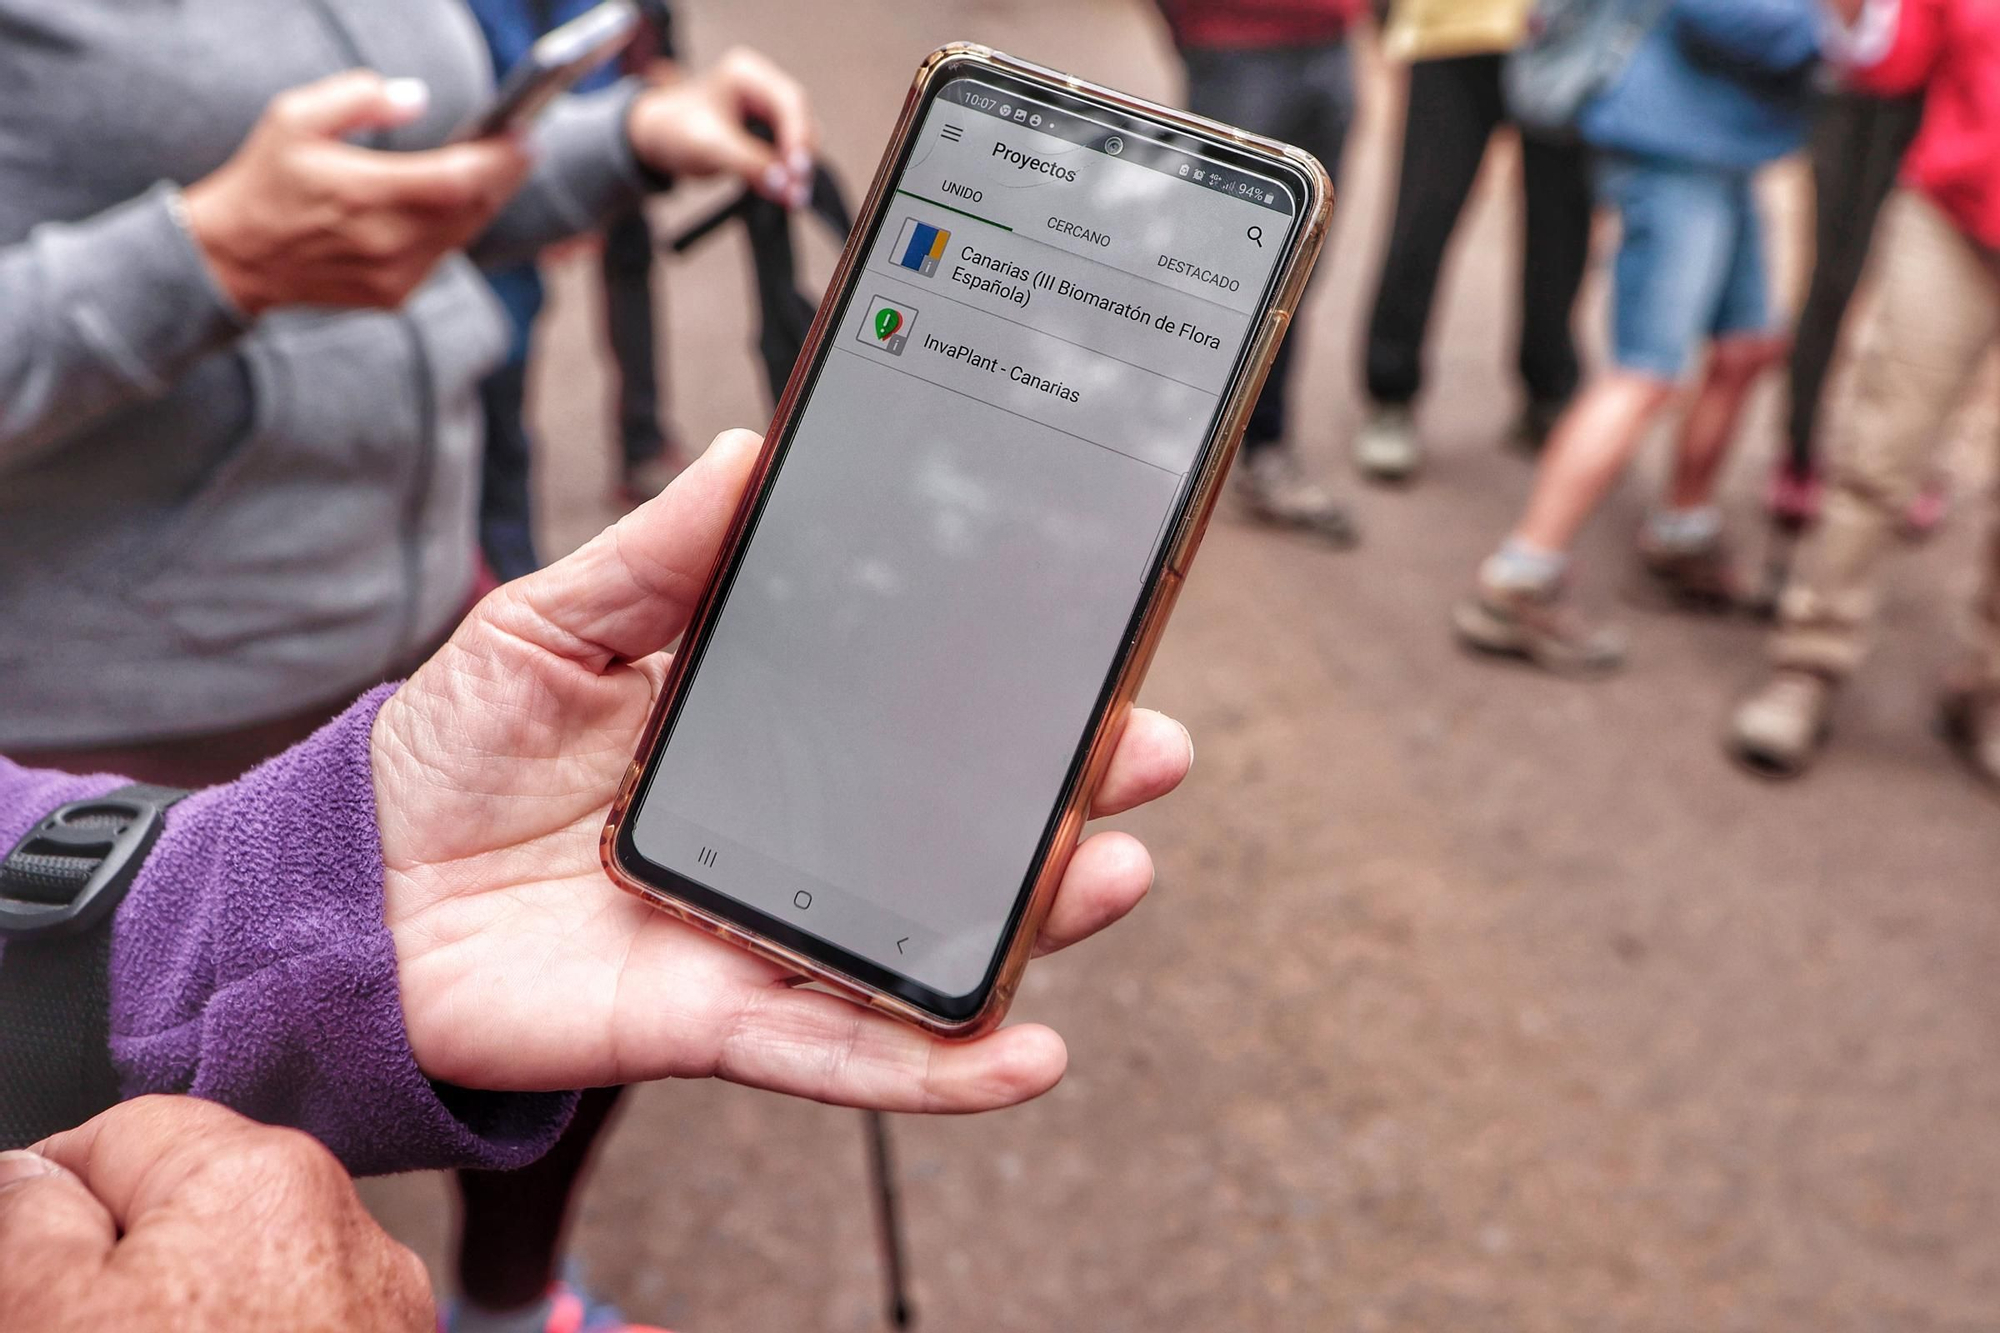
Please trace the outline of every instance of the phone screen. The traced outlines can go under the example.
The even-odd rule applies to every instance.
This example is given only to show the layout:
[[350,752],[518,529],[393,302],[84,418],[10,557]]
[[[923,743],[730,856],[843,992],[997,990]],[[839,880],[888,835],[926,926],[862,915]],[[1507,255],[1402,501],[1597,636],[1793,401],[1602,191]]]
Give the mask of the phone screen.
[[627,846],[691,901],[949,1017],[977,1006],[1050,836],[1196,468],[1307,203],[1307,185],[1257,159],[1088,102],[984,72],[943,82],[931,94],[759,510],[626,827]]

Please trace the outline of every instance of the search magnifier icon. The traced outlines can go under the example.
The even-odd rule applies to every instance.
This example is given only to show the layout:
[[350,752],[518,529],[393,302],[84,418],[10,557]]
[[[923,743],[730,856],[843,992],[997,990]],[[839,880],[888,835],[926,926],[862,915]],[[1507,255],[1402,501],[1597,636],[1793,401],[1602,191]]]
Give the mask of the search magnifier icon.
[[1259,225],[1252,225],[1247,230],[1247,237],[1261,249],[1263,238],[1263,228]]

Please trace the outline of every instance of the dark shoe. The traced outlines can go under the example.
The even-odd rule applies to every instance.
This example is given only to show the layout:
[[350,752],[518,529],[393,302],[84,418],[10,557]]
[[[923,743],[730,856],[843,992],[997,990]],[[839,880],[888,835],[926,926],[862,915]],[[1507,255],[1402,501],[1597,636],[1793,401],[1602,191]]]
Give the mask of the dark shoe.
[[1348,512],[1322,487],[1304,477],[1289,450],[1269,445],[1245,453],[1238,471],[1238,488],[1245,507],[1252,517],[1263,524],[1306,532],[1344,549],[1358,542],[1358,532]]
[[1482,579],[1473,595],[1454,607],[1451,623],[1462,645],[1483,653],[1518,658],[1559,675],[1586,677],[1610,674],[1622,667],[1626,656],[1625,637],[1613,628],[1592,625],[1579,616],[1566,602],[1560,585],[1547,589],[1503,588]]
[[1953,750],[1976,777],[2000,790],[2000,686],[1987,685],[1977,687],[1949,686],[1941,696],[1939,708],[1940,731]]
[[1719,539],[1696,548],[1668,548],[1642,534],[1639,545],[1639,557],[1652,591],[1674,609],[1711,613],[1729,613],[1753,606],[1755,590],[1734,560],[1726,542]]
[[1802,774],[1817,756],[1828,734],[1836,684],[1828,675],[1780,667],[1762,686],[1742,701],[1731,718],[1727,741],[1730,754],[1755,773],[1772,777],[1793,777]]
[[1568,406],[1568,401],[1552,402],[1530,402],[1518,417],[1507,438],[1507,445],[1510,450],[1525,457],[1536,458],[1544,452],[1548,442]]

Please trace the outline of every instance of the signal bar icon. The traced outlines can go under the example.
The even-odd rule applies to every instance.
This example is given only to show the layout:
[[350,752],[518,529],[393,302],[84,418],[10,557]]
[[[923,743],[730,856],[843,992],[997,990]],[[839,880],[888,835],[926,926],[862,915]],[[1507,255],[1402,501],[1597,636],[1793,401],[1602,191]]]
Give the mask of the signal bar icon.
[[712,867],[716,864],[717,855],[713,848],[702,847],[696,860],[704,867]]

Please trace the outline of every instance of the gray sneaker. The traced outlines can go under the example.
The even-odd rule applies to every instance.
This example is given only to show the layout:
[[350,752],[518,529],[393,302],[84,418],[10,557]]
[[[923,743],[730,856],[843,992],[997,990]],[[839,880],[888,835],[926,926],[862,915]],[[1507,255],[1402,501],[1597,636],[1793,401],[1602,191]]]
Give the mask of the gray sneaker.
[[1453,628],[1462,645],[1480,652],[1518,658],[1559,675],[1586,677],[1608,675],[1623,666],[1627,651],[1624,635],[1613,628],[1589,624],[1566,602],[1561,584],[1544,589],[1500,586],[1482,578],[1473,595],[1453,607]]
[[1647,592],[1670,609],[1720,615],[1755,608],[1757,595],[1753,581],[1740,567],[1728,543],[1721,537],[1699,546],[1680,548],[1665,546],[1643,531],[1638,542],[1639,563],[1647,578]]
[[1353,453],[1356,465],[1365,477],[1380,483],[1399,484],[1411,480],[1421,469],[1424,459],[1411,410],[1405,406],[1377,406],[1372,408],[1354,440]]
[[1290,451],[1281,447],[1266,447],[1246,452],[1237,471],[1240,496],[1251,517],[1264,524],[1307,532],[1341,548],[1352,547],[1358,540],[1358,532],[1348,512],[1322,487],[1306,479]]
[[1727,739],[1728,752],[1752,771],[1769,777],[1795,777],[1805,772],[1820,751],[1828,734],[1837,684],[1828,676],[1799,669],[1780,668],[1761,686],[1740,703],[1731,718]]

